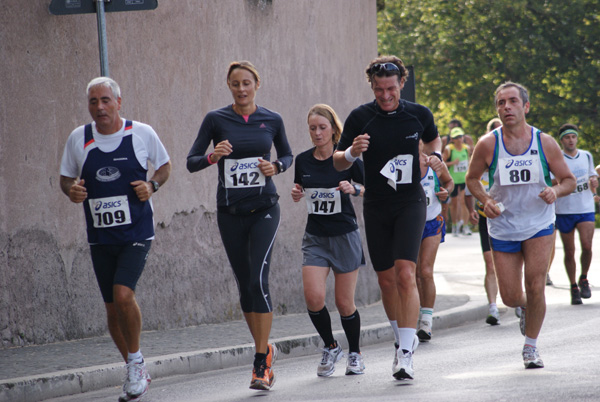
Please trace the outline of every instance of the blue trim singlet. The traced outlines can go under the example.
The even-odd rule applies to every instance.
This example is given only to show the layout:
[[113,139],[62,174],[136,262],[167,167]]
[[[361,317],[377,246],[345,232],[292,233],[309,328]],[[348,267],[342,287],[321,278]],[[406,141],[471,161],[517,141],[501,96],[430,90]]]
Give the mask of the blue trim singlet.
[[154,237],[154,227],[152,207],[149,201],[141,202],[130,183],[137,180],[147,181],[147,170],[139,163],[134,150],[131,131],[133,124],[128,119],[125,123],[124,134],[119,145],[113,152],[103,152],[96,145],[93,136],[91,124],[85,125],[84,136],[84,147],[86,154],[82,168],[81,177],[84,181],[88,196],[83,203],[87,226],[88,243],[93,244],[125,244],[130,242],[146,240]]

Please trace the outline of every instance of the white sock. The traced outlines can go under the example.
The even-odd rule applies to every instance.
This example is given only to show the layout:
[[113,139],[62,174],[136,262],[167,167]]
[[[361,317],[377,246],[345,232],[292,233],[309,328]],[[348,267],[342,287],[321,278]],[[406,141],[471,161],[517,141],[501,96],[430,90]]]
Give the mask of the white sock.
[[128,353],[128,356],[127,361],[130,362],[134,361],[138,363],[139,363],[143,360],[143,356],[140,349],[137,352],[133,353]]
[[389,320],[389,322],[393,330],[395,338],[395,342],[399,345],[400,345],[400,337],[398,325],[396,320]]
[[489,309],[490,313],[496,311],[496,312],[498,311],[497,304],[495,303],[490,303],[489,305]]
[[535,348],[537,343],[537,339],[533,339],[526,336],[525,339],[525,345],[527,345],[531,346]]
[[424,307],[420,308],[420,312],[421,316],[420,320],[424,322],[427,322],[431,328],[432,321],[433,309],[434,308],[422,308]]
[[400,336],[400,349],[406,350],[412,353],[413,349],[414,338],[416,333],[416,328],[398,328]]

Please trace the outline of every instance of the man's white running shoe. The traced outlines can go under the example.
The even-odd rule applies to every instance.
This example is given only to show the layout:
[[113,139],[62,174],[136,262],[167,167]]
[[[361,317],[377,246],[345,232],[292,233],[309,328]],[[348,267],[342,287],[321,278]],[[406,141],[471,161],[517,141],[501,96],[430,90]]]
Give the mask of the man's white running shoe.
[[526,369],[539,368],[543,368],[544,364],[539,355],[537,348],[529,345],[524,345],[522,353],[524,365]]
[[432,334],[432,330],[431,323],[426,321],[419,321],[419,327],[417,333],[417,335],[420,341],[426,342],[430,340],[431,340]]
[[472,235],[472,232],[468,225],[464,225],[462,229],[462,234],[465,235],[469,236]]
[[338,343],[335,348],[331,349],[327,347],[324,348],[323,351],[322,359],[318,366],[317,371],[317,375],[325,377],[330,376],[334,373],[335,369],[335,365],[344,355],[341,347]]
[[521,312],[519,324],[521,334],[524,336],[525,336],[526,328],[526,307],[521,307]]
[[355,375],[364,374],[365,367],[362,355],[359,353],[354,352],[350,352],[347,358],[346,375]]
[[123,393],[119,398],[119,402],[139,401],[147,392],[151,379],[147,371],[144,360],[141,362],[131,362],[126,365],[127,371],[127,377],[123,387]]
[[393,373],[394,378],[398,380],[410,380],[414,379],[413,359],[413,355],[417,348],[419,344],[419,339],[416,334],[413,341],[412,350],[404,352],[400,347],[397,352],[398,363]]
[[396,372],[398,364],[398,356],[399,344],[395,342],[394,345],[395,349],[394,354],[394,358],[392,367],[392,371],[393,373]]

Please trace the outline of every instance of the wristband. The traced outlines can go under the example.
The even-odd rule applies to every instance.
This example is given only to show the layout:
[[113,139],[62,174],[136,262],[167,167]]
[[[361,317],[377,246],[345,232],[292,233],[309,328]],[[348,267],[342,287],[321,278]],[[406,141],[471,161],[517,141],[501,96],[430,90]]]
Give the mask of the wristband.
[[346,149],[344,153],[345,158],[348,162],[353,163],[359,158],[357,157],[352,156],[351,152],[351,147],[350,147]]
[[442,156],[440,152],[435,151],[430,155],[438,157],[440,160],[441,161],[443,162],[443,160]]
[[215,162],[212,162],[211,157],[214,153],[215,152],[211,152],[208,156],[207,158],[209,165],[212,165],[217,163],[219,161]]

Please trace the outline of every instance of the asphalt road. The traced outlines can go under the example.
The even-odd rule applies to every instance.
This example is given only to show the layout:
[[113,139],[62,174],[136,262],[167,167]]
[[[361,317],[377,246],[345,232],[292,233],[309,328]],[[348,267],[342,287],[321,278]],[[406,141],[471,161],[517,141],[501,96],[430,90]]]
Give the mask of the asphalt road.
[[[320,358],[318,351],[312,356],[280,360],[274,368],[278,378],[272,392],[249,390],[250,367],[239,367],[198,374],[158,379],[152,382],[151,389],[143,400],[147,402],[170,401],[180,402],[203,401],[394,401],[404,399],[418,401],[583,401],[600,400],[600,320],[599,307],[600,289],[593,287],[593,296],[582,305],[571,307],[567,280],[562,263],[562,246],[557,239],[557,252],[551,273],[555,285],[546,288],[548,308],[545,322],[537,344],[546,368],[534,370],[524,370],[521,354],[523,342],[513,310],[504,308],[500,326],[491,327],[482,321],[435,332],[432,342],[420,345],[415,356],[415,380],[411,382],[395,381],[391,375],[393,348],[388,342],[362,348],[367,372],[360,376],[344,376],[344,359],[339,364],[336,372],[331,378],[318,378],[315,371]],[[440,250],[436,271],[436,280],[439,293],[458,292],[476,295],[483,294],[483,263],[478,250],[478,240],[476,235],[470,238],[449,238]],[[50,401],[115,401],[119,391],[117,387],[74,396],[54,399]],[[600,282],[597,272],[599,259],[595,256],[589,278],[592,285]]]

